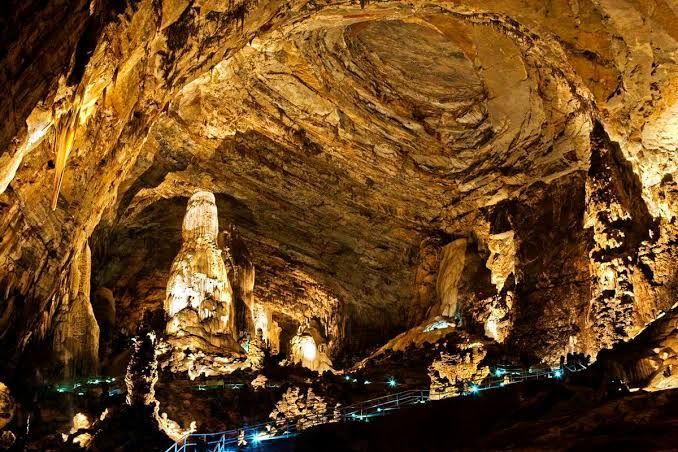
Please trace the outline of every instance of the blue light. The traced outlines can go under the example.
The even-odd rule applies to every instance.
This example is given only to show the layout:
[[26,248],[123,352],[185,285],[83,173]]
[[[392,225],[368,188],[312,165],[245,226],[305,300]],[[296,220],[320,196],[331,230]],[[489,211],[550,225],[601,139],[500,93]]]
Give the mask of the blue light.
[[256,445],[257,444],[261,443],[261,441],[267,438],[267,434],[264,432],[259,432],[255,434],[252,439],[252,443]]
[[563,372],[562,369],[558,369],[554,370],[553,374],[555,378],[561,378],[563,376]]
[[479,388],[480,389],[477,385],[474,384],[469,387],[469,391],[474,394],[479,392]]
[[495,374],[498,378],[499,377],[503,376],[506,372],[504,369],[498,368],[495,370]]
[[394,377],[390,377],[387,383],[391,387],[395,387],[397,386],[397,382]]
[[344,377],[346,381],[349,381],[351,379],[350,375],[347,375]]

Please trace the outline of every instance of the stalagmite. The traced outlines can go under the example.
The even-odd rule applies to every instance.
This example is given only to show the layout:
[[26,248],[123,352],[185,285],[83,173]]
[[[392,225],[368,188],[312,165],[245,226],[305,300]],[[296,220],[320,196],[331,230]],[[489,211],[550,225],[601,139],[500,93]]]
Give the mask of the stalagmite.
[[458,285],[464,267],[467,239],[457,239],[443,248],[438,277],[436,285],[439,303],[439,306],[432,312],[432,316],[439,315],[450,318],[454,317],[458,309],[457,303]]
[[461,346],[458,353],[441,352],[439,358],[435,359],[429,367],[431,399],[441,399],[456,396],[463,392],[467,391],[471,384],[478,384],[491,373],[489,367],[481,364],[488,352],[481,343],[473,343]]
[[233,295],[222,253],[217,244],[218,220],[214,195],[210,192],[198,191],[189,200],[182,227],[182,246],[171,267],[164,306],[168,319],[166,328],[167,340],[172,350],[172,370],[177,371],[187,370],[192,378],[202,373],[206,375],[230,372],[239,366],[243,351],[237,341]]
[[281,329],[277,323],[273,319],[271,309],[259,303],[255,303],[253,311],[254,323],[254,334],[258,335],[261,334],[262,339],[268,348],[275,354],[280,350],[280,337]]
[[293,364],[297,364],[320,373],[333,370],[331,361],[327,353],[327,345],[318,331],[310,327],[300,327],[298,334],[292,338],[290,345],[290,358]]
[[95,375],[98,370],[99,329],[90,300],[91,251],[87,242],[84,247],[73,259],[71,269],[63,286],[63,290],[59,292],[62,299],[60,308],[57,314],[53,343],[55,358],[62,367],[63,377],[70,378],[82,375]]
[[233,296],[226,269],[216,242],[218,231],[218,220],[214,194],[207,192],[198,192],[190,198],[182,229],[182,246],[172,265],[165,303],[165,310],[169,318],[166,331],[175,346],[196,350],[225,352],[237,350]]

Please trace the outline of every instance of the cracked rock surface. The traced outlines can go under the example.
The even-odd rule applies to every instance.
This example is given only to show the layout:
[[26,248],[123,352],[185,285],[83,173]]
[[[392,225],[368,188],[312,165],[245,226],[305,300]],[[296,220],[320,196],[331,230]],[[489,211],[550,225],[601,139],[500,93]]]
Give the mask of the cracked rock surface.
[[[678,100],[676,6],[668,0],[527,2],[520,0],[437,2],[414,6],[397,0],[372,3],[287,1],[141,0],[126,2],[12,2],[0,36],[0,81],[10,94],[0,101],[0,195],[0,344],[3,361],[19,367],[39,355],[40,343],[54,343],[58,362],[68,359],[60,341],[60,320],[94,312],[106,343],[131,335],[145,310],[161,309],[173,258],[181,248],[181,224],[187,199],[200,189],[214,192],[221,229],[236,224],[256,272],[253,297],[279,326],[282,350],[300,326],[312,322],[323,336],[333,363],[368,351],[437,314],[461,317],[470,330],[499,337],[513,352],[549,362],[568,351],[593,353],[636,335],[645,323],[673,304],[676,294]],[[435,284],[445,247],[459,239],[467,242],[465,271],[441,296]],[[71,279],[85,249],[91,249],[91,291],[78,291]],[[74,292],[95,294],[97,310],[86,306],[74,313]],[[92,340],[77,359],[94,354]]]

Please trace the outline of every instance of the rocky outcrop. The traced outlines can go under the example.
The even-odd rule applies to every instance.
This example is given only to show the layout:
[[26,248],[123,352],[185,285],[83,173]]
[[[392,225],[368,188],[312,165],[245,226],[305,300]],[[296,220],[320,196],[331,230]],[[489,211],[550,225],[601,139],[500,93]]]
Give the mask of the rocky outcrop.
[[430,381],[431,398],[436,400],[455,396],[469,392],[472,386],[480,384],[490,373],[490,368],[482,363],[487,354],[484,344],[477,342],[462,344],[458,353],[440,352],[439,357],[432,362],[428,369]]
[[295,426],[297,430],[303,430],[313,426],[338,421],[337,412],[336,407],[332,407],[330,403],[324,398],[315,394],[310,387],[305,394],[297,387],[292,387],[284,393],[281,400],[277,402],[274,410],[270,413],[269,418],[275,422],[275,425],[270,432],[274,437],[277,431],[285,432],[285,427],[291,425]]
[[640,333],[629,342],[618,344],[610,350],[601,352],[593,368],[594,372],[600,372],[604,381],[618,380],[632,388],[639,388],[651,391],[674,388],[678,387],[678,305],[674,305],[671,309],[663,312]]

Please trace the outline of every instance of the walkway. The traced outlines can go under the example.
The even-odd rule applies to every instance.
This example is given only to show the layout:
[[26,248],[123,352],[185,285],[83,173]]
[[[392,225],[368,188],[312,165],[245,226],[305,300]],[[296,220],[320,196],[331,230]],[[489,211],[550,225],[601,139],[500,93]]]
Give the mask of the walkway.
[[430,393],[430,389],[413,389],[364,401],[345,407],[336,413],[320,414],[314,417],[304,416],[290,420],[283,424],[278,421],[270,421],[259,424],[217,433],[193,433],[172,445],[164,452],[185,452],[200,451],[221,452],[234,451],[251,445],[256,446],[266,441],[295,436],[301,431],[315,425],[337,422],[347,422],[366,421],[375,416],[382,416],[406,406],[422,404],[455,396],[467,396],[486,390],[535,379],[562,379],[564,372],[577,372],[587,367],[580,365],[569,365],[564,368],[553,368],[521,370],[498,367],[493,370],[492,377],[481,384],[465,384],[465,390],[461,392],[456,388],[449,388],[444,391]]

